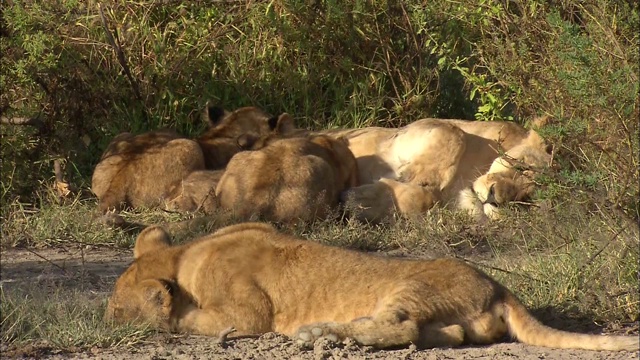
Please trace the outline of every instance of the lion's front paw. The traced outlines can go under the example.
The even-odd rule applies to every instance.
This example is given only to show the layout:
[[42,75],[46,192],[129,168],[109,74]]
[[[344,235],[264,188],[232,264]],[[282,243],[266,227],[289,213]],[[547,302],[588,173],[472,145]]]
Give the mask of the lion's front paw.
[[333,342],[338,342],[339,338],[334,329],[335,324],[329,323],[318,323],[314,324],[303,326],[297,331],[294,337],[297,343],[302,346],[306,348],[312,348],[316,340],[323,338]]

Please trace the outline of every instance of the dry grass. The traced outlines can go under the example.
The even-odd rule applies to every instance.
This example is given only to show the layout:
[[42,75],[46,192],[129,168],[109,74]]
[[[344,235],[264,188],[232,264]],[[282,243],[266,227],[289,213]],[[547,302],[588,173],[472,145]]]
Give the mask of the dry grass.
[[7,291],[0,287],[0,318],[1,338],[6,350],[28,345],[33,345],[37,347],[64,350],[73,350],[89,348],[95,346],[101,347],[134,345],[155,332],[147,326],[115,325],[103,321],[103,314],[105,306],[105,300],[103,296],[97,296],[87,292],[54,287],[49,291],[39,288],[24,289],[23,291]]
[[[506,209],[506,219],[483,225],[476,225],[465,215],[444,210],[433,210],[422,218],[400,221],[392,226],[376,226],[349,221],[328,221],[281,229],[310,240],[358,250],[378,252],[383,255],[429,258],[443,256],[453,256],[462,258],[490,273],[514,291],[531,309],[542,309],[542,319],[577,318],[581,328],[638,321],[640,306],[637,283],[639,254],[638,229],[607,213],[587,213],[580,205],[568,203],[548,211],[517,208]],[[109,284],[101,291],[88,291],[80,285],[72,286],[57,284],[2,290],[2,340],[9,348],[37,344],[56,349],[72,350],[97,346],[109,346],[137,343],[153,332],[143,327],[115,326],[101,322]],[[3,244],[6,248],[16,244],[23,246],[66,246],[82,244],[99,244],[118,247],[131,247],[136,234],[112,229],[91,222],[89,214],[96,208],[93,201],[78,201],[67,205],[49,206],[44,210],[4,226]],[[137,211],[123,214],[128,220],[143,223],[170,223],[192,219],[189,226],[172,226],[176,242],[184,242],[212,231],[233,221],[222,215],[210,217],[181,216],[160,211]]]
[[[107,228],[98,222],[95,199],[82,195],[61,201],[50,189],[53,159],[63,160],[66,180],[86,191],[93,167],[110,139],[121,131],[139,132],[167,125],[192,136],[205,125],[192,120],[196,112],[210,97],[230,108],[255,104],[275,113],[285,111],[295,114],[300,126],[314,127],[380,125],[400,125],[425,116],[523,120],[539,114],[554,114],[556,122],[543,133],[554,142],[559,171],[542,180],[538,206],[508,209],[506,219],[479,226],[462,214],[436,209],[422,218],[400,221],[393,226],[373,226],[340,220],[282,229],[313,241],[384,254],[421,257],[456,256],[477,264],[514,290],[529,307],[547,309],[601,323],[638,321],[639,204],[638,167],[638,9],[630,3],[604,0],[550,2],[526,1],[400,2],[397,9],[382,1],[325,3],[312,8],[290,0],[252,2],[252,6],[219,1],[203,8],[199,2],[104,2],[103,20],[97,7],[81,1],[44,2],[28,0],[9,4],[0,15],[2,64],[0,111],[3,117],[39,117],[40,127],[1,124],[0,188],[1,248],[59,248],[90,245],[130,248],[136,232]],[[143,329],[112,327],[101,322],[106,293],[92,295],[56,285],[45,290],[35,284],[19,291],[2,289],[1,327],[3,343],[12,347],[43,341],[57,348],[101,346],[136,342],[149,333]],[[235,221],[224,215],[207,218],[141,210],[122,214],[130,223],[169,223],[176,242],[184,242]]]

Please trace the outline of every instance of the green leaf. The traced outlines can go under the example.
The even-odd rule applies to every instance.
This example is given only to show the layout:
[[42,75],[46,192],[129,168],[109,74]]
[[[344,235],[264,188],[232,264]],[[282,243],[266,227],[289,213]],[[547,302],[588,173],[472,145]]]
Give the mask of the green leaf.
[[469,100],[473,100],[475,97],[476,93],[478,89],[474,87],[471,91],[470,95]]

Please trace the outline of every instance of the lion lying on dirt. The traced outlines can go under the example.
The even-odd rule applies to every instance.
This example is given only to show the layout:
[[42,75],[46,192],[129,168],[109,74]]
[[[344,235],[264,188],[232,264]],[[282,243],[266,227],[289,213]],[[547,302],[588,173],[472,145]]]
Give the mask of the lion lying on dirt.
[[[533,130],[526,130],[517,124],[508,122],[485,122],[458,120],[422,119],[398,129],[379,128],[375,127],[349,130],[329,130],[320,133],[347,138],[351,150],[358,160],[359,176],[362,186],[350,190],[343,197],[354,206],[365,211],[361,217],[371,221],[377,220],[367,218],[367,212],[381,214],[389,212],[384,209],[389,204],[388,197],[394,197],[395,211],[407,215],[406,209],[417,210],[402,200],[451,205],[469,212],[479,218],[486,216],[493,218],[497,216],[497,207],[513,201],[526,199],[534,189],[530,170],[525,177],[514,168],[514,164],[537,169],[549,164],[551,160],[551,149],[534,129],[543,125],[547,119],[540,118],[533,121]],[[378,183],[382,179],[393,179],[399,182],[436,190],[433,194],[423,190],[424,196],[404,197],[394,191],[398,189],[404,191],[406,187],[396,186],[391,187]],[[385,196],[375,196],[380,189],[385,189]]]
[[637,351],[640,346],[638,337],[587,335],[556,330],[539,323],[510,291],[474,267],[455,259],[415,260],[386,258],[300,240],[280,233],[268,224],[246,223],[223,228],[212,234],[180,246],[171,246],[168,234],[160,227],[148,227],[138,236],[134,250],[135,262],[119,277],[108,303],[105,319],[123,322],[139,320],[172,331],[218,336],[227,328],[234,327],[239,335],[251,335],[274,331],[286,334],[305,346],[310,346],[321,336],[338,342],[348,337],[360,344],[384,348],[414,344],[422,348],[495,343],[507,333],[525,344],[558,348]]
[[[125,206],[136,207],[152,207],[161,205],[170,192],[193,171],[208,169],[222,169],[234,154],[243,150],[237,143],[237,137],[243,134],[251,134],[255,136],[265,136],[280,132],[287,133],[293,126],[293,121],[289,115],[285,113],[277,117],[272,117],[256,107],[245,107],[229,112],[221,108],[207,104],[203,116],[209,124],[209,129],[195,141],[186,139],[171,130],[162,130],[136,135],[125,133],[116,136],[109,145],[95,169],[92,180],[92,190],[99,199],[99,209],[103,213],[110,209],[119,210]],[[184,196],[200,198],[200,194],[194,193]],[[177,209],[185,211],[190,209]]]
[[241,146],[255,149],[237,154],[230,161],[216,189],[216,196],[221,207],[230,210],[241,219],[249,219],[253,216],[266,220],[279,222],[308,221],[327,218],[338,204],[341,191],[357,185],[357,166],[355,158],[344,141],[321,135],[285,138],[261,138]]

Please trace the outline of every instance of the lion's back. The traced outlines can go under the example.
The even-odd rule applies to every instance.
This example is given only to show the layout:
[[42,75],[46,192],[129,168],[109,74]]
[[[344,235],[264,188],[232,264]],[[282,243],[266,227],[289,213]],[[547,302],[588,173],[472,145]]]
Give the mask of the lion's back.
[[147,133],[131,137],[121,138],[116,137],[106,150],[103,158],[96,167],[92,179],[92,189],[100,201],[102,210],[118,208],[123,202],[133,207],[144,206],[154,206],[164,197],[172,184],[185,178],[190,172],[204,168],[204,158],[201,150],[197,143],[166,131]]
[[276,221],[288,221],[296,219],[309,220],[326,217],[330,208],[337,205],[339,193],[344,189],[346,181],[341,179],[341,172],[339,154],[333,154],[334,150],[315,143],[304,137],[277,139],[261,149],[239,153],[232,158],[216,190],[221,206],[232,210],[238,215],[245,218],[255,214]]

